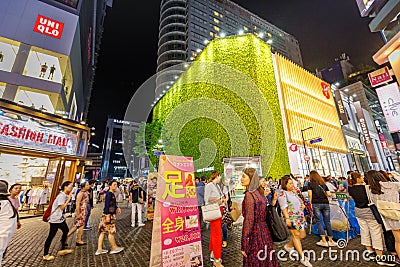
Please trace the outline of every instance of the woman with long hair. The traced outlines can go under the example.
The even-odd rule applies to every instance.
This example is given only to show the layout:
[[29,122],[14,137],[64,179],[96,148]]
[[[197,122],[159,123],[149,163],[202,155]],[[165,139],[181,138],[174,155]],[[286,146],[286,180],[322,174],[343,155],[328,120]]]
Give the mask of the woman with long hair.
[[[317,245],[325,247],[330,247],[337,246],[336,242],[332,240],[333,234],[332,228],[330,220],[330,210],[329,201],[328,197],[332,196],[324,180],[317,171],[310,171],[310,180],[308,194],[309,199],[311,203],[313,209],[313,213],[315,218],[321,240],[316,243]],[[322,225],[321,215],[324,222],[329,240],[327,242],[324,228]]]
[[[241,184],[246,188],[245,196],[242,205],[243,216],[244,218],[242,230],[242,238],[241,243],[243,258],[243,267],[275,267],[279,265],[274,251],[274,245],[266,220],[266,214],[267,200],[264,195],[264,191],[260,185],[259,177],[255,168],[245,168],[242,172]],[[264,250],[263,257],[260,257],[260,250]]]
[[49,232],[48,236],[45,242],[43,259],[47,261],[53,260],[56,258],[48,253],[49,251],[51,243],[58,231],[58,229],[62,231],[61,245],[61,249],[58,253],[58,255],[65,255],[73,252],[71,249],[66,249],[67,245],[66,242],[69,229],[66,223],[65,218],[65,211],[71,200],[72,196],[73,184],[69,181],[65,181],[61,186],[60,192],[57,196],[52,205],[51,214],[48,221],[50,225]]
[[16,210],[9,199],[8,188],[8,184],[5,180],[0,180],[0,267],[1,265],[2,259],[9,242],[14,234],[17,228],[18,214]]
[[[377,205],[377,201],[380,200],[399,203],[400,182],[389,182],[383,174],[378,171],[374,170],[370,170],[365,173],[364,176],[366,183],[369,185],[371,193],[371,199],[374,204]],[[382,216],[384,220],[384,224],[386,231],[391,230],[395,238],[395,249],[398,256],[400,255],[400,221],[387,218]],[[395,259],[400,264],[399,258]]]
[[300,257],[300,261],[303,265],[308,267],[312,267],[312,264],[308,261],[310,260],[303,255],[301,240],[306,237],[305,227],[305,218],[304,213],[305,205],[303,201],[296,191],[294,186],[293,179],[288,175],[286,175],[280,179],[281,185],[281,191],[278,200],[286,225],[289,229],[291,233],[291,238],[288,244],[285,245],[284,248],[288,253],[292,253],[295,249],[298,253]]
[[361,244],[365,246],[369,254],[367,256],[372,260],[376,260],[376,256],[382,259],[383,250],[384,246],[382,226],[377,222],[369,206],[369,200],[366,187],[363,178],[361,174],[356,172],[352,172],[349,174],[350,178],[350,182],[349,193],[351,197],[355,203],[355,214],[358,222],[360,226]]
[[[222,218],[220,218],[210,222],[210,243],[209,248],[210,252],[210,260],[214,262],[214,266],[219,267],[223,267],[222,262]],[[206,205],[210,203],[218,203],[220,206],[221,214],[223,214],[223,205],[225,205],[227,201],[224,197],[223,193],[218,185],[221,180],[221,175],[215,171],[210,174],[210,182],[205,186],[205,190],[204,199]]]

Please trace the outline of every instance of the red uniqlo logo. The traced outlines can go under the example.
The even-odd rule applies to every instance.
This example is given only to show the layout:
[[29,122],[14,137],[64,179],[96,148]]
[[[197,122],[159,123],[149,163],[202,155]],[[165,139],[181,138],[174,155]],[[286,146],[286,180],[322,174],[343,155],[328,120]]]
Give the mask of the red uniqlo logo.
[[36,32],[52,37],[59,39],[61,38],[62,33],[64,25],[64,23],[55,20],[41,15],[39,14],[38,16],[33,30]]

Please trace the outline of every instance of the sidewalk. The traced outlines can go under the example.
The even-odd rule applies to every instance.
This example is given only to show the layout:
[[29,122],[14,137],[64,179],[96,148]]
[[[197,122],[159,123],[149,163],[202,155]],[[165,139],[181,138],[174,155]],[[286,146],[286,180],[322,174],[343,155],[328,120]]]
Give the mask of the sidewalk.
[[[48,234],[48,223],[43,222],[40,217],[25,219],[22,220],[23,227],[16,232],[8,247],[7,254],[3,260],[3,267],[21,267],[54,266],[77,267],[92,266],[123,267],[127,266],[140,267],[148,267],[150,257],[152,226],[152,222],[146,222],[145,227],[140,227],[132,228],[130,221],[130,208],[127,208],[125,204],[121,205],[122,211],[121,216],[117,217],[117,231],[116,240],[119,245],[125,247],[124,251],[115,255],[105,254],[96,256],[95,252],[97,248],[97,237],[98,239],[97,227],[102,211],[102,203],[96,205],[92,212],[89,223],[94,229],[90,231],[84,231],[83,240],[88,242],[86,246],[76,247],[75,244],[76,236],[72,237],[69,243],[74,252],[73,254],[62,256],[57,256],[55,260],[51,262],[42,261],[44,243]],[[223,249],[223,263],[225,267],[238,267],[242,266],[241,245],[241,224],[239,221],[231,231],[228,231],[228,247]],[[362,252],[363,248],[360,244],[360,238],[350,240],[347,248],[337,253],[338,257],[342,254],[343,261],[335,261],[334,264],[342,267],[355,266],[379,266],[375,263],[369,263],[362,260]],[[318,258],[323,249],[315,245],[319,238],[314,235],[308,235],[303,242],[303,249],[314,249]],[[209,230],[205,229],[202,233],[203,239],[203,251],[205,267],[211,267],[212,263],[209,260],[209,254],[208,250],[209,240]],[[55,256],[60,246],[61,231],[59,231],[52,244],[49,253]],[[347,250],[356,250],[360,252],[360,261],[345,261]],[[323,259],[310,262],[316,267],[323,266],[325,267],[333,262],[329,260],[329,256],[326,252]],[[280,266],[284,267],[301,266],[299,262],[292,261],[282,262],[281,260]],[[277,251],[283,249],[283,244],[276,244],[275,249]],[[104,241],[104,249],[109,249],[109,245],[107,240]],[[67,223],[71,227],[73,218],[68,218]]]

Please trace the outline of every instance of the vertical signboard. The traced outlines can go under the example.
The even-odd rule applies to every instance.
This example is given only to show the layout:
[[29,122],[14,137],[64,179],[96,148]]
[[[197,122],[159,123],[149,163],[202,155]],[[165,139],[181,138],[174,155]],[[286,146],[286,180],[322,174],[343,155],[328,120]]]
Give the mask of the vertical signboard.
[[391,83],[391,84],[377,88],[376,91],[386,120],[388,125],[389,131],[392,133],[400,131],[400,92],[397,83]]
[[188,267],[195,266],[200,267],[204,266],[203,261],[201,241],[201,235],[199,219],[199,213],[195,187],[194,182],[194,168],[193,159],[189,157],[179,156],[161,155],[159,163],[159,178],[157,182],[157,196],[155,206],[155,212],[150,263],[150,267]]
[[362,133],[364,137],[364,142],[370,157],[371,162],[373,163],[377,163],[377,159],[375,151],[368,127],[364,116],[363,109],[362,109],[360,101],[356,101],[358,102],[354,102],[355,110],[356,108],[357,118],[361,128]]
[[340,92],[340,90],[336,90],[334,93],[334,96],[338,112],[339,116],[339,118],[341,121],[343,125],[347,125],[349,123],[348,120],[345,108],[344,107],[343,101]]

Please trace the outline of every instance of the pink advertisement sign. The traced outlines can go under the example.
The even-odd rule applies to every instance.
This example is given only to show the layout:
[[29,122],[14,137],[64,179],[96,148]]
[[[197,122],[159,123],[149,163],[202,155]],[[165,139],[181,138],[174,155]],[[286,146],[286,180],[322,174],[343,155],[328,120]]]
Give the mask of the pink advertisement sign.
[[161,190],[157,190],[157,203],[161,210],[161,249],[162,253],[161,257],[162,267],[200,267],[204,266],[203,262],[201,240],[201,236],[198,205],[196,194],[195,180],[193,159],[190,157],[178,156],[160,155],[159,172],[160,180],[158,184]]

